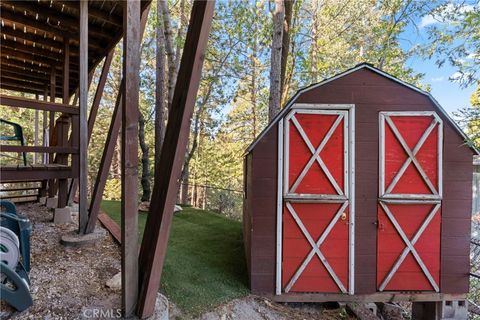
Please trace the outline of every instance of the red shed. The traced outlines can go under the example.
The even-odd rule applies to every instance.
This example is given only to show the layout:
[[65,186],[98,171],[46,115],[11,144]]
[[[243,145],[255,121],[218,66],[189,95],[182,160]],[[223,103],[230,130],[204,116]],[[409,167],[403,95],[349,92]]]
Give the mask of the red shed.
[[361,64],[334,77],[299,91],[246,151],[245,163],[244,235],[251,291],[281,301],[393,301],[397,300],[428,301],[462,300],[469,289],[469,252],[472,197],[472,156],[477,152],[466,145],[464,134],[428,92],[423,91],[367,64]]

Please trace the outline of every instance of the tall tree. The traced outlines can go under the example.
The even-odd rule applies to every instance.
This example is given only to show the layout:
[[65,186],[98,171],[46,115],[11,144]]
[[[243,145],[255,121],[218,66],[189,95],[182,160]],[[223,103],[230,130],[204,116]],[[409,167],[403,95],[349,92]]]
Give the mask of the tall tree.
[[158,0],[158,8],[160,11],[163,18],[163,23],[165,43],[165,49],[167,58],[168,70],[168,109],[170,110],[171,105],[177,77],[176,56],[180,54],[179,52],[175,52],[174,45],[174,33],[171,24],[170,12],[168,6],[167,0]]
[[285,14],[284,0],[275,0],[275,9],[273,15],[273,31],[271,51],[270,83],[269,104],[269,122],[273,119],[280,109],[282,80],[282,53],[283,37]]
[[284,5],[285,15],[283,25],[282,42],[281,65],[281,77],[280,75],[281,82],[281,86],[280,91],[283,95],[285,85],[286,71],[290,45],[290,37],[292,25],[293,9],[296,0],[284,0]]
[[165,78],[166,74],[165,65],[165,40],[162,4],[160,0],[157,0],[156,7],[156,22],[155,27],[156,43],[155,54],[156,58],[155,95],[155,150],[154,173],[154,177],[159,177],[159,172],[160,154],[162,149],[165,132]]
[[139,130],[138,134],[139,138],[139,142],[142,153],[141,161],[142,167],[141,182],[142,192],[141,201],[150,201],[151,191],[150,179],[150,175],[149,148],[145,140],[145,119],[142,112],[140,110],[139,115]]

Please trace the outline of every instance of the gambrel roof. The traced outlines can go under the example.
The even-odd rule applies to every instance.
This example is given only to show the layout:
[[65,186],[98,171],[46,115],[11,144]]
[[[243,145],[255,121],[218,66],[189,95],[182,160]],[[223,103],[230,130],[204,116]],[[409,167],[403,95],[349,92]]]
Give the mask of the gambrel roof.
[[[246,150],[246,154],[252,151],[255,146],[263,137],[292,107],[300,95],[306,92],[319,87],[357,71],[363,69],[367,69],[377,74],[394,81],[395,82],[419,93],[427,97],[432,103],[438,111],[440,113],[447,119],[450,124],[465,141],[468,141],[469,139],[462,129],[459,126],[448,114],[430,93],[397,78],[375,67],[368,63],[361,63],[352,68],[347,70],[332,77],[326,79],[318,83],[308,86],[297,91],[295,95],[289,100],[285,106],[275,117],[269,124],[250,145]],[[473,146],[469,145],[474,153],[480,155],[480,151]]]

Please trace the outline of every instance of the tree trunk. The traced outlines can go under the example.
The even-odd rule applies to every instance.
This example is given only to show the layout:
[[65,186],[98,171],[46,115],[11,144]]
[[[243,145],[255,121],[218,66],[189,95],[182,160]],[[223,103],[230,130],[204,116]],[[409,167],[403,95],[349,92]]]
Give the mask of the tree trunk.
[[139,141],[142,152],[141,162],[142,164],[142,173],[141,178],[142,194],[141,201],[149,201],[151,194],[150,178],[149,163],[149,147],[145,141],[145,120],[142,113],[139,111],[139,129],[138,133]]
[[159,170],[160,156],[165,134],[165,59],[165,38],[161,5],[162,0],[157,1],[157,13],[156,36],[156,69],[155,114],[155,152],[154,177],[159,180]]
[[180,3],[179,24],[177,32],[177,40],[177,44],[175,52],[175,63],[174,61],[175,71],[177,75],[179,70],[180,64],[182,47],[181,45],[182,41],[178,41],[180,39],[184,39],[185,27],[187,24],[187,19],[185,13],[185,0],[181,0]]
[[285,9],[283,0],[275,0],[275,11],[273,17],[273,32],[271,52],[270,86],[269,103],[269,122],[273,119],[280,109],[281,91],[281,77],[282,43],[284,23],[285,13]]
[[188,205],[188,198],[189,178],[189,163],[185,162],[182,175],[181,194],[181,203],[184,205]]
[[168,9],[168,4],[166,0],[158,0],[158,7],[160,10],[163,17],[163,23],[165,39],[165,49],[167,57],[168,69],[168,110],[170,110],[174,92],[177,76],[175,61],[175,56],[173,36],[173,31],[171,26],[169,10]]
[[255,32],[254,39],[252,49],[252,53],[250,58],[251,70],[252,78],[251,76],[250,91],[251,104],[252,122],[252,134],[251,141],[255,140],[257,133],[257,117],[256,112],[257,108],[256,83],[257,69],[256,65],[257,57],[257,35]]
[[286,68],[288,59],[290,43],[290,32],[292,25],[293,7],[295,3],[295,0],[284,0],[285,18],[283,25],[282,43],[281,62],[281,74],[280,79],[281,89],[280,87],[281,100],[282,102],[282,95],[289,95],[285,92],[286,80],[285,82],[286,74]]

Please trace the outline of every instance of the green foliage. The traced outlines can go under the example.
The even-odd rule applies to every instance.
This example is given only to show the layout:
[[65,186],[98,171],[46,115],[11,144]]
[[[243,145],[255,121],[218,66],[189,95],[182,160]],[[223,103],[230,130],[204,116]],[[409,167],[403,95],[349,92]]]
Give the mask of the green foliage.
[[430,58],[435,57],[439,67],[447,63],[455,67],[458,71],[451,79],[457,81],[464,86],[468,86],[473,84],[480,79],[480,7],[477,1],[466,1],[452,2],[448,2],[443,2],[430,12],[430,16],[439,22],[428,27],[429,39],[430,41],[423,49],[424,54]]
[[463,108],[454,114],[458,123],[463,127],[470,139],[469,144],[474,146],[478,149],[480,149],[480,82],[478,82],[477,87],[470,99],[471,107]]
[[[244,251],[241,227],[241,223],[207,211],[184,207],[182,211],[174,215],[165,265],[162,276],[161,289],[182,311],[186,312],[188,317],[193,317],[235,298],[239,298],[248,294],[246,265]],[[112,201],[102,201],[102,209],[116,221],[120,222],[120,202]],[[139,212],[139,234],[142,235],[147,215]]]
[[108,200],[120,200],[121,198],[121,180],[117,178],[110,178],[112,179],[108,179],[106,183],[105,188],[103,195],[103,199]]

